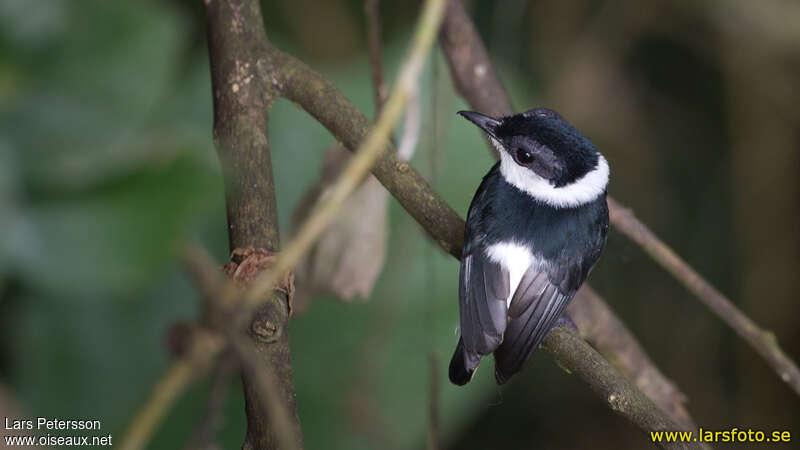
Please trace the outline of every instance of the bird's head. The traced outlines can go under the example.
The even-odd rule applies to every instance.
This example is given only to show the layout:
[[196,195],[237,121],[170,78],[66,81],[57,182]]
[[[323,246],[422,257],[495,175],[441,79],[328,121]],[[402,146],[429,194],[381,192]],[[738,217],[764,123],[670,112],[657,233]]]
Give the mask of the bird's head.
[[501,172],[508,182],[535,197],[555,206],[575,206],[592,200],[605,191],[609,171],[607,163],[591,142],[556,112],[545,108],[535,108],[523,113],[500,118],[495,118],[476,112],[459,110],[459,114],[472,122],[487,133],[500,154],[501,160]]

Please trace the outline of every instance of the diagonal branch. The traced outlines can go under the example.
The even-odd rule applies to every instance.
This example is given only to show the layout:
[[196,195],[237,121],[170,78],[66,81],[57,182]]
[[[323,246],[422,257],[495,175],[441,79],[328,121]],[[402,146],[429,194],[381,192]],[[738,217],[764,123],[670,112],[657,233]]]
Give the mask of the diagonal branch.
[[[333,134],[348,150],[355,151],[366,136],[370,126],[369,120],[334,86],[325,78],[302,62],[273,47],[269,50],[272,69],[266,76],[274,77],[279,83],[283,95],[300,106]],[[425,229],[445,252],[460,259],[464,230],[464,222],[452,208],[435,193],[427,181],[407,163],[399,161],[393,148],[383,153],[372,168],[372,173],[400,203]]]

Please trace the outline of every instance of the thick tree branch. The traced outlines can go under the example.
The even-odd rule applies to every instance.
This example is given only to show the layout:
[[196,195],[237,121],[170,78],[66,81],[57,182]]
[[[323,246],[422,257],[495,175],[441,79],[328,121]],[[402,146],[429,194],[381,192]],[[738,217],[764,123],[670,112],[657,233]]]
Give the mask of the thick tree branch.
[[[278,218],[270,155],[267,120],[269,107],[277,97],[275,87],[259,75],[260,58],[268,49],[259,2],[254,0],[206,1],[207,27],[214,107],[214,139],[224,172],[230,250],[235,255],[237,249],[262,249],[268,252],[276,252],[279,246]],[[276,392],[290,418],[283,426],[290,426],[295,448],[302,448],[302,435],[297,412],[290,355],[288,326],[289,308],[285,293],[271,290],[259,296],[260,308],[252,319],[252,341],[259,363],[269,368],[277,385]],[[248,423],[244,448],[278,449],[285,430],[270,427],[271,409],[261,401],[259,374],[244,370],[243,375]],[[256,331],[270,329],[269,337]]]
[[[276,77],[284,96],[303,108],[325,127],[351,151],[355,151],[366,136],[370,126],[369,120],[337,89],[326,79],[303,63],[273,47],[270,51],[272,71],[264,76]],[[450,206],[436,194],[426,180],[407,163],[401,161],[396,157],[394,149],[390,147],[375,163],[372,173],[416,220],[424,227],[445,252],[460,258],[465,223]]]
[[[762,330],[710,284],[680,258],[626,208],[609,196],[608,201],[612,225],[643,248],[657,262],[749,343],[796,393],[800,394],[800,371],[797,366],[779,347],[774,335]],[[513,110],[507,94],[495,72],[484,46],[460,0],[448,0],[448,16],[442,26],[440,41],[451,65],[451,74],[458,91],[476,110],[501,116],[512,114]],[[680,405],[681,401],[676,397],[671,403]]]

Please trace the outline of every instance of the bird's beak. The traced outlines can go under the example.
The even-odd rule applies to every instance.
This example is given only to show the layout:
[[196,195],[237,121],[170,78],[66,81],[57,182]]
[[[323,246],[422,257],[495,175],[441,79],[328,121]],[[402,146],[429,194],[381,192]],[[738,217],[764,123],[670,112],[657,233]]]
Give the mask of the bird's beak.
[[477,112],[469,111],[459,111],[458,114],[470,121],[476,125],[492,137],[496,139],[496,128],[500,125],[500,121],[494,118]]

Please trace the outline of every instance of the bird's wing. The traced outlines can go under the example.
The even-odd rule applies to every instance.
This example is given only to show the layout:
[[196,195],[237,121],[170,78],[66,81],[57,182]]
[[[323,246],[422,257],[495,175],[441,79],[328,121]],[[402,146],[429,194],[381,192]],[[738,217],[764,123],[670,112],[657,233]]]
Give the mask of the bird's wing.
[[564,311],[582,281],[579,279],[581,270],[580,263],[572,266],[549,270],[535,265],[530,266],[523,276],[514,294],[508,310],[508,321],[503,342],[494,353],[495,359],[495,377],[498,384],[502,384],[521,369],[523,365]]
[[466,353],[483,356],[493,352],[502,341],[507,319],[507,308],[506,301],[510,293],[508,272],[500,265],[490,260],[479,247],[462,257],[459,288],[461,335]]
[[470,372],[474,370],[482,356],[492,353],[502,341],[507,319],[507,300],[510,294],[509,275],[506,269],[499,264],[490,260],[486,254],[486,225],[482,219],[492,207],[491,189],[488,185],[499,175],[497,163],[484,178],[473,199],[468,212],[465,233],[465,239],[460,267],[459,290],[460,330],[466,369]]

